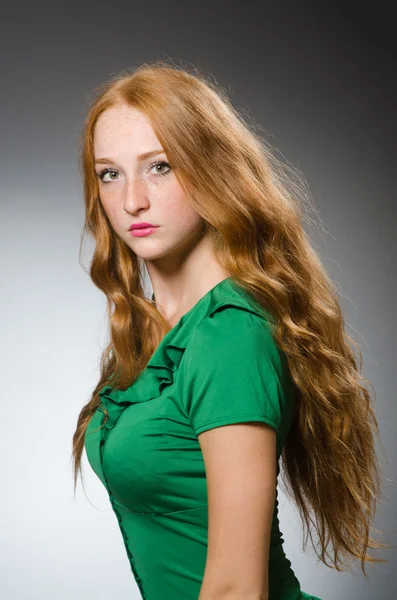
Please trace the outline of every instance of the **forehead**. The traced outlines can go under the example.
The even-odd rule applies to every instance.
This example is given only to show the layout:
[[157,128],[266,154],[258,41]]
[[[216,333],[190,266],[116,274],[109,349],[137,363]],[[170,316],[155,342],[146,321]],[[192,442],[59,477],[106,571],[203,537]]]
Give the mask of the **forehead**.
[[106,151],[109,152],[114,148],[121,148],[140,151],[145,148],[159,142],[148,118],[143,112],[133,107],[124,104],[110,107],[103,112],[99,117],[95,125],[93,138],[95,155],[99,156]]

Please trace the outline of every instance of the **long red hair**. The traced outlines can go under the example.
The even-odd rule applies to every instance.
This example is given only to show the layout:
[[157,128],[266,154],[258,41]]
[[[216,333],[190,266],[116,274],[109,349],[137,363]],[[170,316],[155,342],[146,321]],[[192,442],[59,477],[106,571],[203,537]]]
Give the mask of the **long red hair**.
[[[93,134],[98,117],[109,107],[124,103],[141,110],[147,115],[172,167],[192,206],[203,219],[206,233],[211,236],[217,262],[275,317],[275,339],[288,358],[291,373],[299,392],[298,412],[283,449],[282,471],[287,492],[296,503],[314,547],[311,528],[315,529],[319,538],[319,557],[326,565],[332,549],[332,567],[343,571],[344,559],[359,558],[365,575],[365,562],[386,562],[368,554],[368,550],[390,547],[369,537],[380,491],[380,468],[374,444],[380,431],[367,387],[372,386],[361,374],[362,357],[358,344],[347,334],[337,291],[309,240],[303,225],[313,221],[306,206],[309,195],[300,173],[279,161],[269,146],[235,110],[221,87],[195,70],[191,72],[160,61],[117,76],[99,88],[88,112],[82,132],[81,159],[85,204],[85,231],[93,237],[95,245],[90,271],[91,280],[106,295],[111,338],[101,357],[100,377],[88,403],[81,410],[73,438],[74,490],[79,472],[87,425],[99,403],[98,393],[111,377],[114,386],[124,390],[133,383],[170,327],[152,302],[145,297],[142,262],[114,232],[101,205],[94,167]],[[352,348],[358,350],[359,365]]]

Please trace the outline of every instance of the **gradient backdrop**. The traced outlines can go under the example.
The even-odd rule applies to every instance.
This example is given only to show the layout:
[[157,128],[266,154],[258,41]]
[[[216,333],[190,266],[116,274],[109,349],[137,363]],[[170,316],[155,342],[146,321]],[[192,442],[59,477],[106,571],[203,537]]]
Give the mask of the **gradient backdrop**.
[[[139,597],[107,494],[84,458],[85,493],[80,483],[75,501],[72,496],[71,441],[78,414],[97,381],[99,357],[106,338],[105,300],[79,264],[78,255],[83,219],[82,187],[77,162],[80,131],[92,89],[116,73],[153,59],[169,59],[178,64],[194,64],[228,88],[232,101],[290,163],[304,172],[323,226],[311,230],[312,238],[340,292],[349,332],[362,346],[364,374],[377,389],[377,412],[387,463],[382,453],[384,488],[375,525],[383,530],[396,530],[396,436],[397,414],[395,389],[396,359],[396,156],[397,46],[390,3],[246,1],[242,2],[152,2],[60,4],[12,3],[2,7],[0,24],[1,72],[1,172],[0,191],[2,291],[1,298],[1,394],[0,597],[5,600],[128,600]],[[280,494],[281,521],[286,551],[303,589],[326,600],[393,600],[397,586],[396,550],[384,553],[389,563],[369,568],[367,581],[357,565],[353,573],[338,573],[321,564],[309,547],[303,552],[301,523],[293,505]],[[88,268],[92,245],[87,239],[83,261]],[[386,541],[397,544],[394,533]]]

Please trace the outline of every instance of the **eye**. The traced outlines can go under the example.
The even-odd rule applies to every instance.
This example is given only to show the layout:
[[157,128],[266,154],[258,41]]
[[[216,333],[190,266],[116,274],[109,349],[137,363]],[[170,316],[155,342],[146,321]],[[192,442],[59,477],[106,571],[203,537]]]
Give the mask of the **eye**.
[[[104,184],[109,183],[109,181],[105,181],[104,178],[105,175],[109,173],[110,174],[118,174],[117,170],[105,168],[100,171],[100,173],[96,175]],[[111,178],[110,182],[115,180]]]
[[158,160],[160,161],[156,161],[150,165],[149,169],[151,169],[154,167],[161,167],[166,166],[169,170],[162,172],[157,171],[157,174],[160,175],[168,175],[171,169],[170,164],[167,162],[163,160]]
[[[105,168],[95,175],[105,184],[111,183],[112,181],[116,181],[117,175],[119,175],[118,171],[114,169]],[[153,167],[157,167],[161,168],[166,167],[168,170],[164,172],[157,170],[156,175],[166,175],[170,172],[171,168],[170,164],[167,161],[161,160],[156,161],[150,165],[149,169],[150,171]],[[105,177],[108,173],[111,178],[105,181]]]

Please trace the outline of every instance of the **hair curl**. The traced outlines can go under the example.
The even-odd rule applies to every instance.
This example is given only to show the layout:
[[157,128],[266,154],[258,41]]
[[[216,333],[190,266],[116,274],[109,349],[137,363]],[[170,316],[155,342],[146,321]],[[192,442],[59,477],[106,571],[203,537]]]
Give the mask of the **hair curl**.
[[[274,335],[280,347],[286,354],[293,379],[298,389],[298,411],[282,452],[282,471],[288,494],[297,504],[303,525],[315,549],[310,523],[317,530],[320,544],[319,558],[328,566],[343,572],[344,558],[359,558],[365,575],[365,562],[387,562],[368,555],[367,550],[391,546],[370,538],[370,530],[380,490],[380,476],[375,444],[380,429],[365,384],[372,386],[361,374],[362,356],[358,344],[347,334],[336,288],[327,274],[303,227],[303,221],[308,219],[309,193],[300,172],[277,159],[271,148],[232,106],[221,86],[198,72],[157,61],[118,75],[98,88],[83,127],[81,142],[81,159],[85,204],[85,231],[95,239],[95,247],[90,268],[91,280],[106,296],[111,340],[103,352],[100,362],[100,379],[89,402],[81,409],[73,438],[74,492],[81,463],[86,428],[99,403],[99,391],[112,378],[113,385],[124,390],[133,383],[170,327],[153,303],[145,297],[142,262],[114,232],[100,202],[94,167],[93,134],[97,118],[109,107],[123,103],[137,108],[147,115],[180,184],[205,224],[205,232],[211,236],[217,262],[275,317]],[[359,369],[350,343],[357,348],[360,358]],[[333,548],[332,566],[328,564],[329,546]]]

